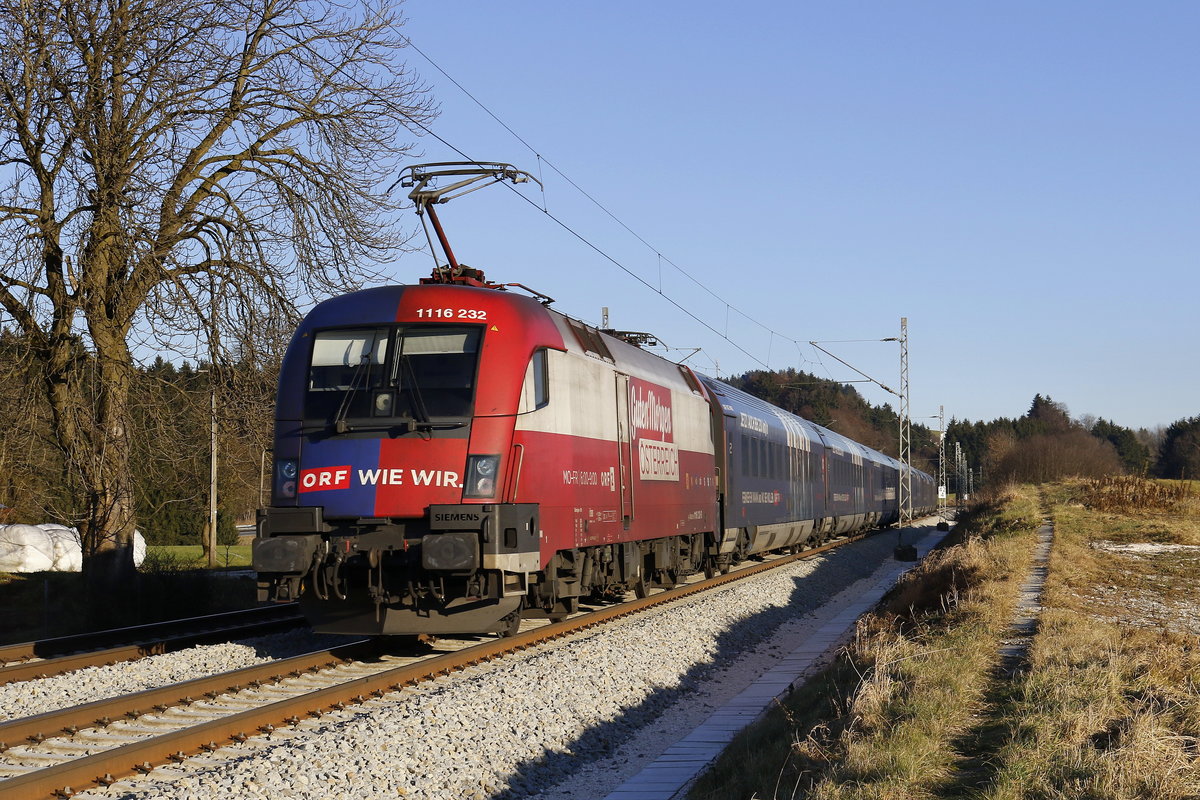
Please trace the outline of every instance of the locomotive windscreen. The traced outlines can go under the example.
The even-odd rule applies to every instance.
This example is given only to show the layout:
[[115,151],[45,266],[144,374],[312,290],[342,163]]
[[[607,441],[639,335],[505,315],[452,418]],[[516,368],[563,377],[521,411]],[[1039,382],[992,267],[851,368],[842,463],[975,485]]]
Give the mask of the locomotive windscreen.
[[481,328],[425,325],[321,330],[314,335],[305,408],[306,419],[331,423],[369,419],[379,421],[391,419],[424,421],[449,418],[463,418],[471,415]]

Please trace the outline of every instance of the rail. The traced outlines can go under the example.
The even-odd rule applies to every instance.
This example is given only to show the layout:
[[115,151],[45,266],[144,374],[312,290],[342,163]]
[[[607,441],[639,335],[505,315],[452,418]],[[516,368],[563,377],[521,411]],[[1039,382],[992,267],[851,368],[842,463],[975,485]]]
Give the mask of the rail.
[[11,645],[0,647],[0,662],[14,662],[0,668],[0,685],[18,681],[61,674],[85,667],[137,659],[204,642],[226,639],[233,635],[250,635],[300,624],[303,620],[297,604],[286,604],[162,622]]
[[[66,797],[95,786],[110,785],[122,776],[148,772],[156,765],[184,760],[190,754],[216,750],[225,742],[238,742],[282,727],[298,725],[303,719],[373,698],[550,641],[735,581],[866,538],[870,533],[841,538],[830,543],[609,607],[587,612],[556,623],[382,671],[222,717],[0,781],[0,792],[12,800]],[[265,679],[282,680],[284,673],[299,674],[345,658],[369,644],[360,642],[344,647],[262,665],[137,694],[0,725],[0,738],[10,746],[26,741],[37,741],[97,724],[106,723],[119,716],[137,716],[142,708],[162,709],[168,703],[190,703],[194,694],[210,695]]]

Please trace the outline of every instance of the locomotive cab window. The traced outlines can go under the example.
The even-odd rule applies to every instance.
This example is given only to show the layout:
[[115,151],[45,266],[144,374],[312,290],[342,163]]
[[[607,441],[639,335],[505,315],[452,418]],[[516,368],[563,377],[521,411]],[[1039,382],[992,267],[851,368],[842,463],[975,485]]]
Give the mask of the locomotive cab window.
[[473,404],[474,382],[480,333],[479,329],[411,329],[397,331],[390,385],[398,391],[397,410],[399,416],[425,420],[434,417],[460,417],[469,415]]
[[541,348],[534,352],[527,367],[523,382],[518,413],[527,413],[545,407],[549,402],[549,378],[546,348]]
[[345,392],[354,385],[368,385],[378,381],[380,369],[383,365],[387,344],[386,331],[366,329],[346,329],[320,332],[314,340],[309,385],[309,392]]
[[338,329],[319,331],[314,336],[305,409],[305,418],[330,422],[365,418],[427,421],[434,418],[459,418],[471,415],[481,331],[478,327],[425,326]]

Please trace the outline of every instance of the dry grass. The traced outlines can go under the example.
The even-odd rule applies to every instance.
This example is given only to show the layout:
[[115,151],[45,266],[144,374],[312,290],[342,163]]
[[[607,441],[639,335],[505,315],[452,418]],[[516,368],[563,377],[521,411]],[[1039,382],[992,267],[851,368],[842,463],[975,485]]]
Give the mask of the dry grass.
[[[860,622],[852,645],[800,702],[773,715],[774,727],[759,733],[697,786],[692,798],[863,800],[867,798],[969,798],[973,800],[1180,800],[1200,798],[1200,603],[1200,543],[1200,507],[1194,486],[1160,492],[1141,483],[1071,483],[1005,492],[968,514],[959,543],[930,559],[873,614]],[[1043,512],[1054,516],[1056,531],[1038,626],[1025,668],[1012,675],[997,671],[997,650],[1012,617],[1017,585],[1029,568],[1034,530]]]
[[695,786],[691,798],[909,798],[929,796],[953,774],[957,758],[954,744],[974,726],[975,715],[984,703],[989,669],[1014,605],[1019,581],[1029,564],[1032,535],[1039,517],[1035,498],[1029,493],[997,506],[1002,512],[976,514],[976,524],[959,526],[956,545],[933,553],[889,594],[877,612],[860,620],[852,643],[827,672],[757,726],[739,735],[712,771]]
[[1090,481],[1082,486],[1081,499],[1085,506],[1094,510],[1127,514],[1146,511],[1171,511],[1195,496],[1190,482],[1178,481],[1155,481],[1135,476],[1108,476]]
[[[1013,614],[1020,583],[1031,562],[1033,535],[1041,518],[1033,492],[1013,490],[976,509],[963,523],[959,543],[930,555],[919,569],[910,572],[877,613],[863,619],[847,656],[863,670],[863,678],[848,704],[850,721],[838,743],[839,757],[813,785],[808,797],[830,800],[937,797],[961,770],[963,748],[991,735],[978,727],[987,705],[994,659]],[[903,604],[916,588],[939,595],[939,603]]]
[[[1174,501],[1175,515],[1166,515],[1157,501],[1136,500],[1099,514],[1076,501],[1092,487],[1068,484],[1055,490],[1057,528],[1039,635],[1034,640],[1030,672],[1015,684],[1010,702],[997,711],[1007,719],[1013,735],[999,754],[995,779],[981,798],[1004,800],[1011,798],[1151,798],[1170,800],[1200,797],[1200,766],[1197,762],[1200,731],[1200,597],[1200,559],[1185,547],[1195,544],[1200,517],[1193,492]],[[1115,542],[1132,549],[1110,549]]]

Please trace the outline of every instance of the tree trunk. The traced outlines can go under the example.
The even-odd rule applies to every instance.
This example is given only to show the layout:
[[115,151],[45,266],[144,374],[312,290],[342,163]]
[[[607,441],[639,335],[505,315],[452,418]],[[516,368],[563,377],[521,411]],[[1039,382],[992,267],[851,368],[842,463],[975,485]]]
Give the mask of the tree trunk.
[[112,580],[129,578],[133,572],[133,543],[135,527],[135,508],[130,459],[130,393],[133,381],[134,365],[122,331],[111,331],[111,336],[101,335],[93,328],[93,338],[96,343],[99,381],[97,390],[96,430],[103,438],[98,447],[96,475],[92,485],[87,487],[88,509],[87,531],[91,540],[92,569]]
[[[80,529],[83,547],[84,571],[108,586],[129,578],[133,572],[132,546],[135,527],[133,493],[130,471],[129,403],[134,367],[124,336],[119,330],[96,330],[105,326],[91,326],[96,348],[95,356],[81,352],[72,336],[52,343],[46,382],[55,435],[64,450],[64,462],[70,483],[79,486],[84,505]],[[80,360],[94,358],[93,379],[88,386],[82,383]]]

